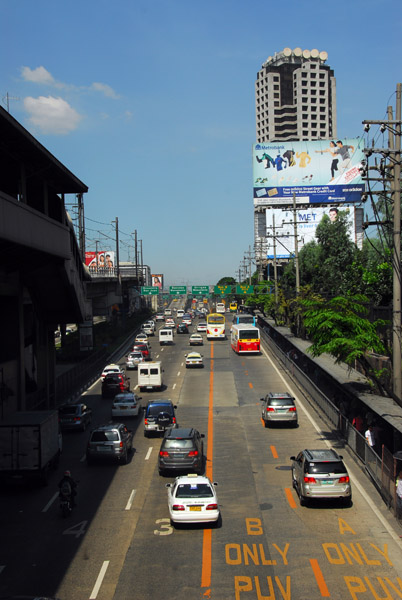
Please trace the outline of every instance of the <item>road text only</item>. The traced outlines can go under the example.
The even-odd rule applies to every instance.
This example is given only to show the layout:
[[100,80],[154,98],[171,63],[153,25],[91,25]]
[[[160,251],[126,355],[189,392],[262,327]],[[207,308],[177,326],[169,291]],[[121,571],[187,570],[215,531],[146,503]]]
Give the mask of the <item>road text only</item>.
[[[352,541],[322,543],[316,557],[309,558],[306,553],[307,564],[301,568],[304,589],[310,588],[310,598],[327,598],[336,597],[340,590],[344,599],[363,600],[367,599],[382,600],[402,599],[402,577],[395,577],[395,571],[388,550],[388,544],[377,545],[366,541],[358,541]],[[261,600],[291,600],[293,580],[284,567],[292,567],[292,543],[268,544],[255,542],[255,537],[248,543],[229,543],[225,545],[225,564],[235,567],[252,567],[254,572],[234,575],[234,600],[256,599]],[[264,536],[262,521],[258,518],[249,518],[245,521],[247,536]],[[339,534],[348,536],[357,534],[344,519],[338,518]],[[334,578],[330,577],[329,568],[333,577],[333,567],[340,570],[336,588],[332,590],[326,580],[326,575],[334,588]],[[295,597],[299,597],[304,590],[294,590]],[[261,567],[261,574],[255,575],[255,567]],[[344,587],[341,591],[339,587],[343,582]],[[355,572],[350,572],[351,566]]]

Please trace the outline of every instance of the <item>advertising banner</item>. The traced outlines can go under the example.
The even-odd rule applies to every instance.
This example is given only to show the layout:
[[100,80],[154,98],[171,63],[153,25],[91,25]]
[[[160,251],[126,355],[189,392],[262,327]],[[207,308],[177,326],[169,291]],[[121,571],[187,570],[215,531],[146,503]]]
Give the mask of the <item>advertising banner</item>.
[[[266,210],[267,243],[267,259],[274,259],[274,237],[273,220],[275,222],[276,259],[288,259],[294,255],[295,248],[294,241],[294,215],[292,209],[271,208]],[[324,214],[328,215],[331,221],[337,219],[337,208],[333,207],[318,207],[302,210],[297,209],[297,227],[298,251],[306,244],[315,240],[316,229]],[[348,211],[348,219],[350,223],[350,227],[349,231],[351,240],[356,243],[355,224],[355,212],[354,207],[345,207],[342,210]]]
[[360,170],[361,162],[365,157],[363,150],[364,140],[344,138],[340,140],[317,140],[313,141],[260,143],[253,146],[253,184],[254,206],[276,206],[293,204],[293,194],[298,204],[347,204],[361,201],[361,195],[365,189]]
[[159,288],[160,290],[163,289],[163,274],[151,274],[151,276],[152,286],[155,287]]
[[100,251],[98,252],[85,252],[85,263],[91,271],[96,271],[100,270],[113,269],[115,266],[115,251]]

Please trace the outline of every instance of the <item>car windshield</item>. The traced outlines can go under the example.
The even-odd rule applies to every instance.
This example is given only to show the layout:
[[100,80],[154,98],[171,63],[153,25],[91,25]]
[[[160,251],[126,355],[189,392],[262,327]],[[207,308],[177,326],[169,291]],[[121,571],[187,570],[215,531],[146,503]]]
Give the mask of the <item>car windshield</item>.
[[114,404],[132,403],[136,401],[135,400],[134,396],[123,396],[117,395],[114,400]]
[[213,492],[210,485],[206,483],[200,483],[198,484],[178,484],[176,491],[176,498],[209,498],[214,496]]
[[64,406],[66,407],[61,407],[59,410],[60,414],[65,415],[74,415],[78,413],[79,411],[79,407],[77,406]]
[[92,433],[91,442],[100,442],[115,441],[119,441],[119,437],[117,432],[115,431],[96,431]]
[[192,448],[193,446],[193,441],[190,439],[166,439],[163,443],[163,448],[166,449],[185,449]]
[[120,382],[120,378],[118,374],[114,375],[107,375],[104,381],[106,383],[116,383]]
[[269,400],[269,405],[272,406],[293,406],[294,404],[293,400],[290,398],[279,398],[277,399],[273,399]]
[[331,473],[338,474],[345,473],[346,469],[344,465],[341,461],[330,461],[328,462],[314,462],[308,463],[307,469],[308,473],[313,474],[327,474]]
[[167,405],[160,405],[156,406],[150,406],[148,409],[148,416],[156,416],[160,414],[162,412],[166,412],[170,414],[172,413],[171,407]]

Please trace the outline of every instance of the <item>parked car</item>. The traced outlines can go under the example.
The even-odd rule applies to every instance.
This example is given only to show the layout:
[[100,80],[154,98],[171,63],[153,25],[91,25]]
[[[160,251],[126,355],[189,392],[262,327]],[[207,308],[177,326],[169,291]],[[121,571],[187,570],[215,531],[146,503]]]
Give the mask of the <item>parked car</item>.
[[109,423],[98,427],[91,432],[86,451],[87,464],[91,464],[96,459],[116,460],[123,464],[127,464],[129,456],[132,451],[133,434],[123,423],[117,423],[113,424]]
[[178,407],[169,400],[155,400],[149,402],[145,410],[144,419],[144,436],[148,438],[150,433],[164,433],[167,428],[174,427],[178,427],[175,414],[175,409]]
[[101,381],[103,381],[106,375],[110,373],[122,373],[122,370],[119,365],[115,364],[110,364],[106,366],[105,367],[102,372],[101,377]]
[[186,368],[193,367],[203,367],[203,358],[201,354],[197,352],[191,352],[185,355],[185,359]]
[[203,339],[202,335],[198,333],[195,333],[190,336],[189,341],[190,346],[201,345],[203,345]]
[[298,415],[294,397],[287,393],[274,393],[270,392],[263,398],[261,398],[262,406],[262,417],[265,427],[269,427],[269,424],[286,422],[290,423],[296,428],[298,424]]
[[118,393],[114,398],[111,411],[112,418],[121,417],[138,417],[141,407],[141,403],[140,402],[142,398],[131,392]]
[[160,475],[168,471],[175,470],[185,471],[187,473],[195,473],[202,474],[204,468],[203,441],[204,435],[194,428],[179,428],[166,430],[160,449],[158,459],[158,467]]
[[145,360],[145,358],[142,352],[138,350],[138,351],[131,352],[126,358],[126,369],[128,370],[137,369],[139,364],[143,363]]
[[188,334],[189,332],[188,327],[185,323],[181,323],[177,325],[177,333],[181,333]]
[[84,431],[91,422],[92,418],[92,410],[83,403],[75,403],[73,404],[65,404],[60,406],[58,410],[60,427],[63,430],[74,430],[79,429]]
[[343,462],[343,457],[334,450],[330,449],[321,449],[313,450],[305,449],[296,456],[290,457],[292,461],[292,483],[299,496],[300,504],[303,505],[310,499],[332,499],[340,498],[348,507],[351,503],[352,495],[350,480],[346,467]]
[[111,373],[106,375],[106,376],[102,383],[102,387],[101,392],[103,398],[109,397],[113,397],[117,394],[122,392],[129,391],[129,381],[125,379],[121,373]]
[[166,486],[168,493],[168,506],[170,518],[173,524],[178,523],[218,522],[220,515],[218,500],[215,489],[217,482],[212,483],[207,477],[194,474],[190,474],[186,476],[177,477],[173,483],[167,483]]

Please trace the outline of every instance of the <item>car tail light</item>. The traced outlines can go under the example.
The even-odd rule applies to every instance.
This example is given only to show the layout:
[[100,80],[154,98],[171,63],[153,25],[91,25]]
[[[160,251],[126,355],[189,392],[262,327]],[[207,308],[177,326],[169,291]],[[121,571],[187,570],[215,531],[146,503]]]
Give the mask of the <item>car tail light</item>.
[[296,412],[296,407],[293,407],[293,406],[289,408],[289,412]]
[[185,509],[186,508],[182,505],[173,505],[172,508],[172,510],[179,511],[184,511]]
[[307,483],[314,483],[314,484],[316,483],[316,479],[313,477],[305,476],[304,478],[304,482]]
[[161,457],[168,457],[169,455],[170,454],[166,451],[160,451],[159,454]]
[[207,505],[206,510],[216,510],[218,509],[218,505],[215,503],[213,504],[211,504]]
[[268,412],[275,412],[275,409],[272,407],[267,407],[266,410]]
[[349,483],[350,480],[349,476],[343,476],[339,478],[339,483]]
[[80,422],[81,418],[79,417],[74,417],[74,421],[76,422]]
[[188,453],[188,457],[191,457],[198,456],[198,450],[192,450],[194,451],[191,451]]
[[144,421],[145,425],[148,425],[148,420],[146,417]]
[[121,440],[119,444],[120,448],[123,448],[123,443]]
[[176,418],[174,416],[172,420],[173,424],[177,423],[176,422]]

